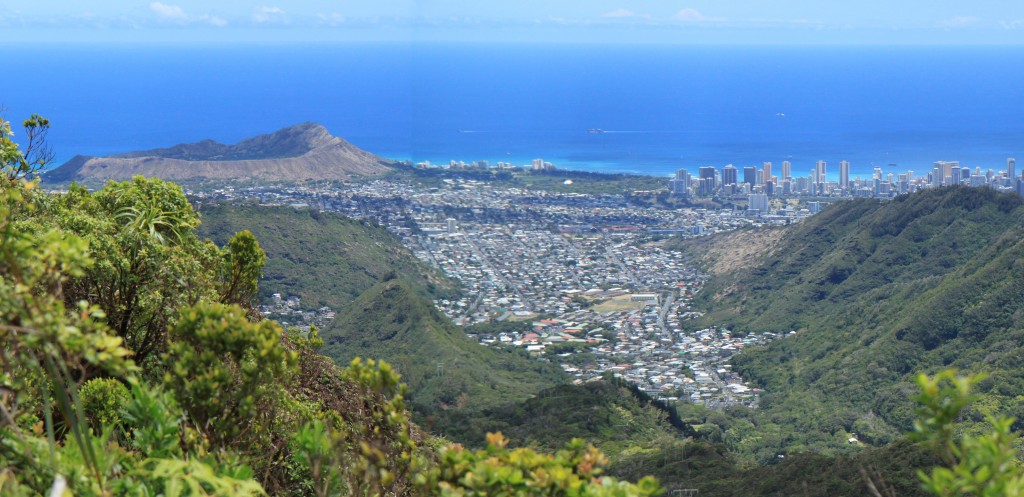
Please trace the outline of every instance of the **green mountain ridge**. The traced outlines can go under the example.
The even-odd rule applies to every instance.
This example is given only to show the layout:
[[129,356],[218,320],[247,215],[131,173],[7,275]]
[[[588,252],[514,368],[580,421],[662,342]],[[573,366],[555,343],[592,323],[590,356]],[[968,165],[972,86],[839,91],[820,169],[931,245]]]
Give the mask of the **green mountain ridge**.
[[235,232],[245,229],[250,231],[257,237],[268,258],[260,284],[260,300],[266,302],[273,293],[299,296],[306,308],[327,306],[339,312],[389,273],[399,275],[424,295],[454,291],[458,284],[434,269],[421,263],[384,228],[336,214],[285,207],[216,204],[202,206],[199,233],[222,245]]
[[473,411],[526,398],[548,387],[567,381],[567,375],[553,364],[532,359],[519,349],[486,347],[475,342],[437,311],[430,301],[415,292],[406,281],[394,278],[375,285],[365,292],[322,333],[325,344],[323,353],[344,364],[356,357],[373,357],[385,360],[393,365],[409,388],[409,399],[413,412],[423,419],[427,427],[443,433],[452,412]]
[[596,445],[614,461],[621,454],[637,450],[653,443],[668,440],[679,440],[694,433],[667,405],[658,403],[634,386],[617,379],[593,381],[578,385],[572,384],[559,385],[545,390],[523,401],[486,409],[478,416],[459,419],[458,424],[465,434],[454,438],[471,440],[480,438],[489,432],[501,431],[519,445],[548,450],[556,450],[574,438],[583,438]]
[[[787,228],[775,246],[762,247],[766,254],[752,264],[712,277],[696,304],[709,310],[694,326],[723,325],[740,332],[767,330],[796,333],[760,349],[746,350],[731,361],[739,373],[766,389],[759,418],[796,429],[776,442],[776,450],[835,446],[836,434],[855,433],[864,443],[887,444],[911,428],[913,377],[920,372],[933,373],[948,366],[991,375],[981,388],[984,401],[971,410],[968,421],[980,421],[985,412],[1019,412],[1024,405],[1024,378],[1019,367],[1024,356],[1024,282],[1020,277],[1024,256],[1024,209],[1020,197],[979,188],[953,187],[920,192],[882,204],[869,199],[839,203],[798,225]],[[713,250],[730,250],[729,245],[711,245]]]

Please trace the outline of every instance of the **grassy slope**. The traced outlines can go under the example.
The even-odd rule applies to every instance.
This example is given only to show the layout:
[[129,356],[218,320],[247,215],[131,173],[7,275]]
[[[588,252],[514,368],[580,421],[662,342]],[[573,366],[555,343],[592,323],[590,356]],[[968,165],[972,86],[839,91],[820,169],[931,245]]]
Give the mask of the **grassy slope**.
[[526,398],[546,388],[565,381],[567,377],[556,365],[531,359],[520,349],[495,349],[478,344],[438,312],[429,301],[418,294],[404,281],[393,279],[376,285],[365,292],[322,333],[325,342],[324,353],[343,364],[358,356],[384,359],[394,365],[409,387],[412,410],[428,428],[443,432],[449,413],[464,411],[470,412]]
[[867,442],[886,443],[911,426],[912,376],[952,365],[970,371],[990,371],[994,377],[987,384],[985,408],[1012,412],[1019,409],[1024,391],[1024,378],[1018,366],[1024,357],[1020,344],[1024,338],[1024,282],[1020,277],[1024,252],[1024,209],[1019,198],[985,189],[949,188],[915,194],[884,204],[866,200],[840,203],[798,226],[789,228],[775,251],[752,266],[710,280],[700,303],[711,310],[699,324],[725,323],[739,330],[799,330],[799,334],[776,342],[762,350],[747,350],[732,361],[743,375],[766,387],[761,419],[798,430],[779,443],[784,447],[817,447],[828,442],[828,434],[854,432]]
[[305,308],[325,306],[340,310],[391,272],[400,275],[422,293],[451,291],[456,284],[431,268],[422,264],[386,230],[380,227],[334,214],[280,207],[211,205],[201,207],[202,223],[199,234],[222,246],[237,231],[247,229],[255,235],[268,257],[260,287],[260,300],[266,302],[271,294],[299,295]]

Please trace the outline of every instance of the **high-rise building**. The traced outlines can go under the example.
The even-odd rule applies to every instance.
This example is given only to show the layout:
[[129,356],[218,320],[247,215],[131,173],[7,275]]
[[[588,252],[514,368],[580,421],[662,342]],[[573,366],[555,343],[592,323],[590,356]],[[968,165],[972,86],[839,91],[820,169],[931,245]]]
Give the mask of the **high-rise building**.
[[839,166],[839,185],[842,190],[847,191],[849,190],[849,172],[850,166],[849,161],[841,160]]
[[791,164],[788,160],[782,162],[782,171],[781,169],[782,177],[782,181],[791,180]]
[[803,193],[809,191],[809,182],[808,178],[804,177],[796,177],[795,180],[795,185],[791,188],[794,193]]
[[684,169],[677,169],[674,180],[670,180],[670,192],[675,195],[685,196],[690,194],[690,191],[692,180],[690,173]]
[[909,190],[909,173],[898,174],[898,181],[899,179],[898,188],[898,193],[907,193]]
[[717,171],[715,167],[711,166],[703,166],[699,168],[699,173],[700,187],[702,191],[702,194],[706,195],[713,191],[717,186],[716,181]]
[[815,168],[815,186],[814,186],[816,194],[824,194],[826,189],[826,161],[817,161]]
[[736,167],[730,164],[723,167],[722,172],[722,185],[734,185],[738,184],[738,171]]
[[748,184],[751,188],[757,184],[756,179],[756,175],[757,171],[755,166],[748,166],[743,168],[743,182]]
[[1015,159],[1013,158],[1007,158],[1007,176],[1011,181],[1011,185],[1013,184],[1012,181],[1016,176]]
[[715,184],[715,177],[703,177],[699,179],[698,186],[698,194],[705,197],[712,196],[714,193],[716,185]]
[[772,162],[764,162],[762,168],[762,179],[761,184],[764,185],[771,181],[772,173]]
[[959,169],[960,166],[958,161],[936,161],[934,164],[932,182],[933,186],[941,186],[949,183],[945,179],[948,177],[953,179],[952,170],[954,166]]

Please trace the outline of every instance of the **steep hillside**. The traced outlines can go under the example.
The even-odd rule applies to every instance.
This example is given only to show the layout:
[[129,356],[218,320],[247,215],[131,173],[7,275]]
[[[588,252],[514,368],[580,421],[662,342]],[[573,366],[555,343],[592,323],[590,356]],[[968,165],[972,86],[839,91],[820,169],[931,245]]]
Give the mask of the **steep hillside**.
[[777,447],[826,447],[842,433],[854,433],[867,443],[885,443],[911,427],[912,376],[950,366],[973,372],[986,371],[992,375],[983,386],[985,399],[972,414],[976,420],[986,411],[1019,412],[1024,403],[1024,376],[1018,368],[1024,358],[1024,299],[1024,212],[1020,198],[986,189],[955,187],[922,192],[885,203],[863,199],[837,204],[797,226],[786,229],[777,247],[751,265],[711,279],[697,304],[711,311],[695,325],[723,324],[740,331],[770,330],[795,333],[760,350],[746,350],[731,361],[741,374],[766,388],[759,420],[799,429],[780,438]]
[[430,301],[411,289],[405,281],[395,278],[378,284],[366,291],[322,333],[325,342],[324,353],[344,365],[356,357],[372,357],[386,360],[393,365],[408,385],[411,408],[430,430],[443,432],[449,412],[474,411],[524,399],[546,388],[567,380],[566,375],[556,365],[531,359],[520,349],[495,349],[478,344],[436,310]]
[[268,256],[260,286],[260,300],[266,302],[273,293],[300,296],[305,308],[327,306],[339,311],[390,273],[399,275],[422,294],[437,294],[454,291],[456,283],[419,261],[386,230],[378,226],[334,214],[280,207],[205,205],[200,208],[202,223],[198,233],[222,246],[235,232],[248,229],[256,236]]
[[[697,436],[689,423],[698,421],[691,416],[681,420],[674,410],[653,402],[641,392],[613,380],[575,385],[562,385],[546,390],[527,400],[467,415],[457,414],[451,427],[445,433],[449,439],[474,441],[487,431],[499,431],[510,436],[513,444],[554,451],[573,437],[581,437],[599,447],[610,459],[609,475],[633,479],[648,474],[656,476],[669,493],[678,489],[698,489],[701,495],[710,497],[800,495],[827,497],[870,495],[864,474],[869,474],[877,487],[885,487],[904,497],[926,496],[915,472],[939,464],[938,458],[924,447],[902,440],[884,447],[859,450],[846,454],[821,454],[806,452],[789,452],[781,459],[772,452],[770,465],[749,464],[749,458],[729,451],[720,437]],[[774,429],[765,425],[765,433]]]
[[682,252],[709,274],[720,275],[748,270],[765,258],[776,254],[781,241],[790,230],[796,229],[795,225],[786,227],[746,227],[724,233],[693,239],[685,239],[674,237],[666,241],[664,249]]
[[501,431],[512,439],[514,444],[548,450],[556,450],[574,438],[583,438],[596,445],[614,461],[629,454],[647,449],[651,444],[678,439],[694,434],[692,428],[682,422],[674,411],[665,404],[658,403],[636,388],[620,380],[609,379],[577,385],[560,385],[543,391],[524,401],[486,409],[479,415],[459,417],[455,426],[445,434],[455,440],[478,440],[489,432]]
[[536,361],[517,349],[497,350],[479,345],[435,309],[430,299],[457,289],[454,282],[418,260],[383,228],[337,215],[283,207],[211,205],[201,207],[201,234],[220,244],[239,230],[250,229],[268,255],[260,286],[260,300],[267,301],[272,293],[300,296],[305,308],[327,306],[339,311],[331,326],[321,332],[325,342],[323,353],[345,366],[355,357],[383,359],[393,364],[409,386],[412,409],[433,428],[442,429],[446,419],[441,413],[463,409],[472,411],[521,399],[566,380],[561,369],[549,363]]
[[44,182],[57,184],[75,181],[87,183],[100,183],[106,180],[125,180],[137,175],[182,181],[205,180],[243,180],[256,179],[265,181],[288,182],[315,180],[343,180],[358,176],[371,176],[389,172],[392,162],[360,149],[341,138],[333,136],[321,124],[303,123],[268,134],[244,140],[234,145],[227,145],[208,140],[166,148],[132,152],[102,157],[76,156],[58,168],[43,175]]
[[671,496],[675,489],[698,489],[700,497],[760,496],[769,497],[795,496],[812,497],[858,497],[874,495],[868,487],[868,478],[882,496],[923,497],[932,495],[923,488],[917,475],[917,470],[925,470],[939,463],[938,458],[919,445],[901,441],[879,448],[870,448],[850,454],[828,455],[813,453],[790,454],[769,464],[752,466],[738,461],[720,446],[699,440],[679,441],[650,444],[645,451],[612,460],[609,474],[623,478],[646,474],[656,476]]

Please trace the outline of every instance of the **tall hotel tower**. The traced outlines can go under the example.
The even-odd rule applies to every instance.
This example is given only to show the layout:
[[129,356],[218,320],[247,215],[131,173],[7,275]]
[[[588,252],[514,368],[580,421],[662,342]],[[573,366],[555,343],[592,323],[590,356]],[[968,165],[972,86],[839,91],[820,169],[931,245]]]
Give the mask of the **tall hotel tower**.
[[736,167],[730,164],[723,167],[722,172],[722,185],[738,185],[738,171]]
[[815,169],[815,194],[821,194],[825,193],[826,181],[826,161],[817,161]]

